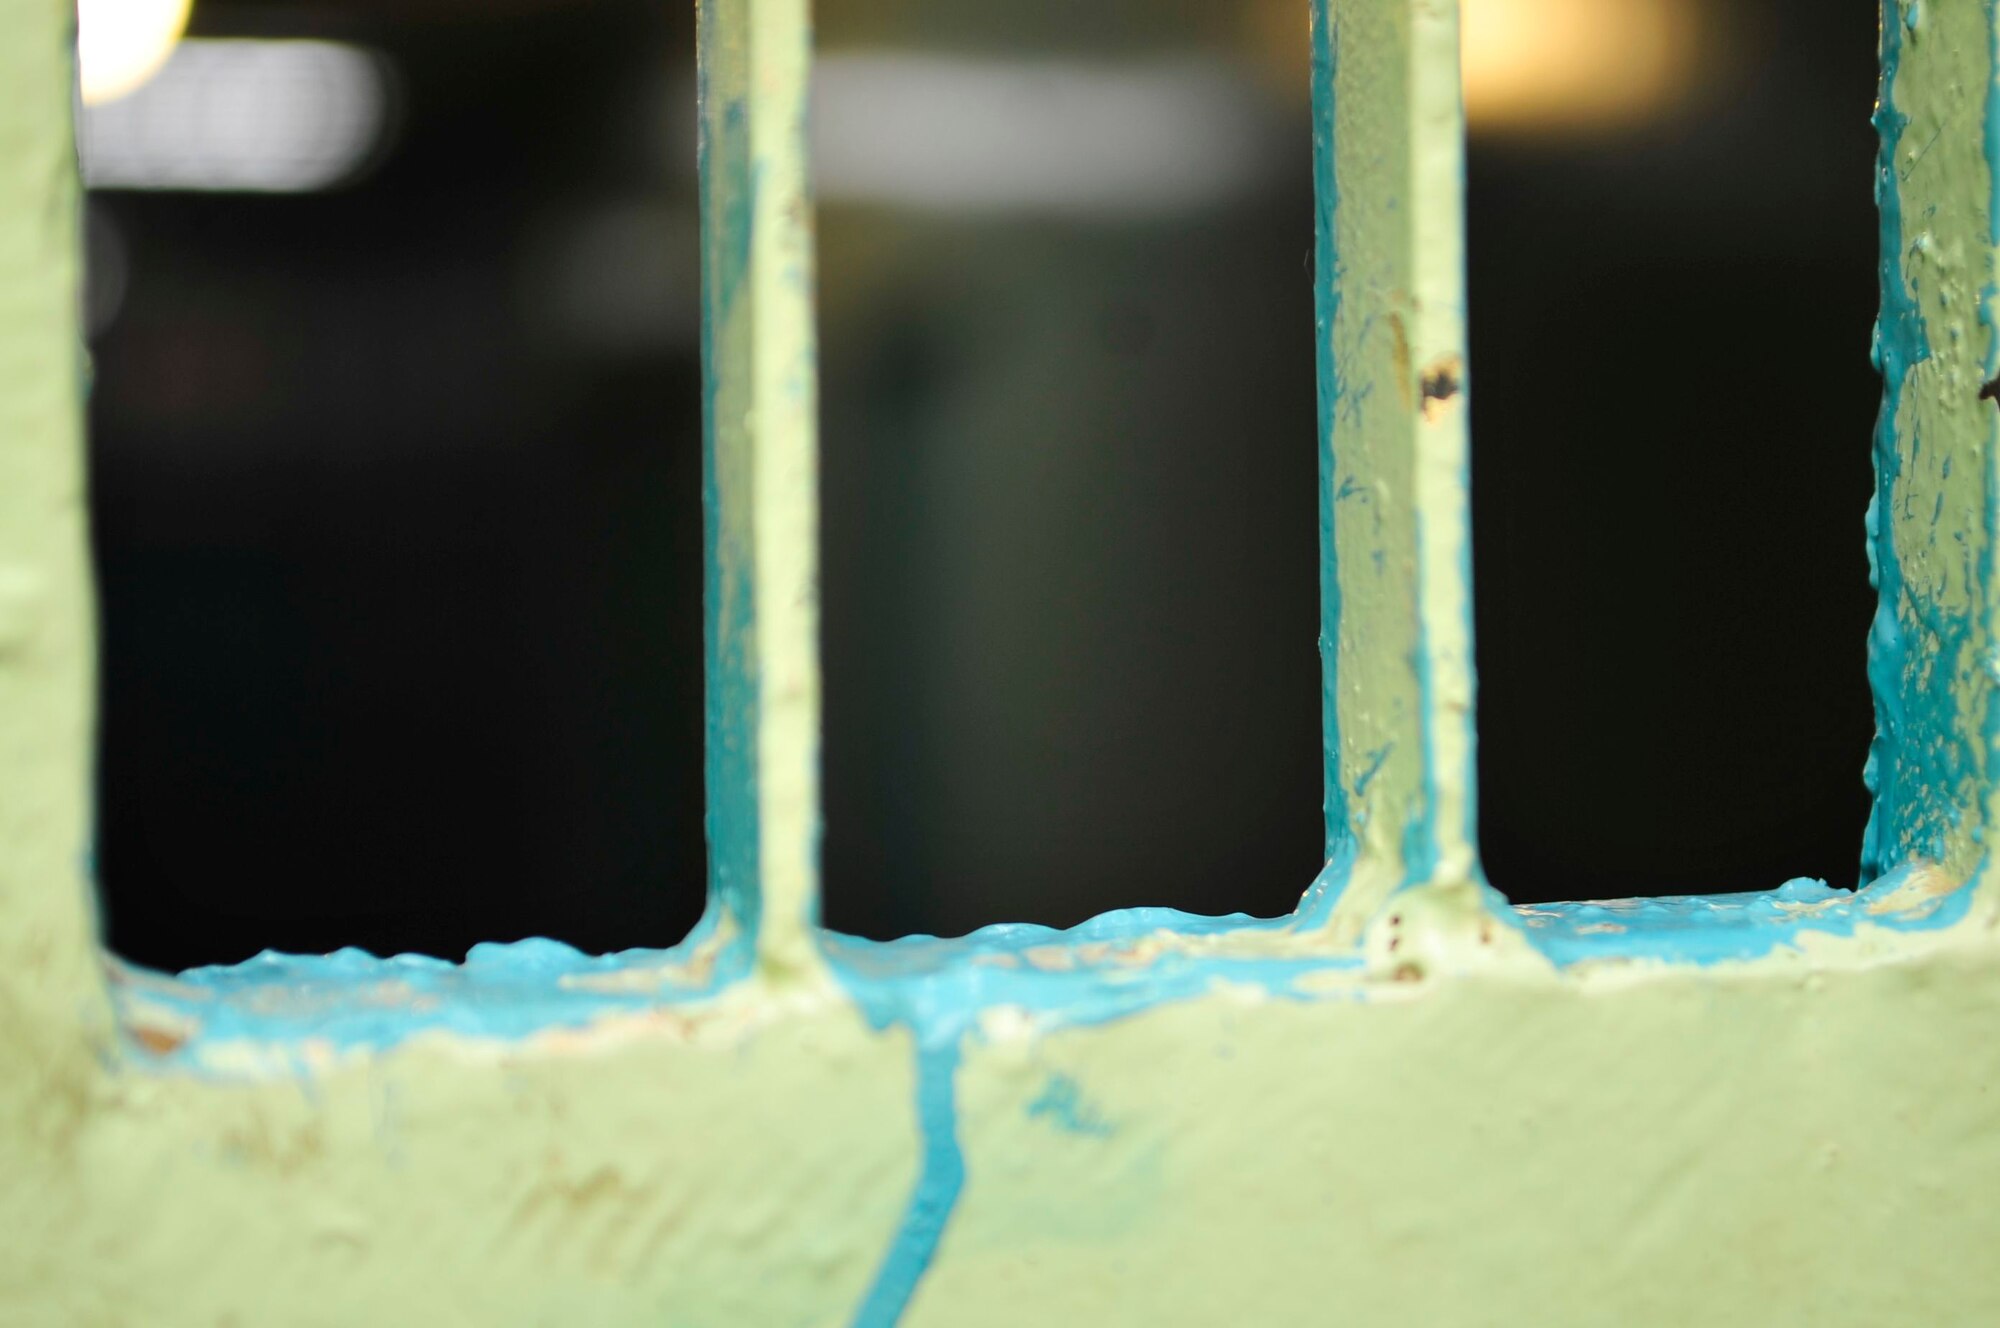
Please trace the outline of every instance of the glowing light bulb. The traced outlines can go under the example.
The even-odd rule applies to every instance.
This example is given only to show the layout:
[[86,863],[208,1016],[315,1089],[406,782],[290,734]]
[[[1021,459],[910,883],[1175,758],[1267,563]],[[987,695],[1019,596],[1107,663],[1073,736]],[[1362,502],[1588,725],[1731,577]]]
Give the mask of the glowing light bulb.
[[1690,0],[1463,0],[1461,33],[1465,103],[1468,120],[1474,130],[1534,131],[1623,127],[1654,120],[1673,109],[1694,86],[1703,7]]
[[142,86],[165,64],[186,27],[192,0],[78,0],[78,60],[83,104],[93,106],[115,101]]

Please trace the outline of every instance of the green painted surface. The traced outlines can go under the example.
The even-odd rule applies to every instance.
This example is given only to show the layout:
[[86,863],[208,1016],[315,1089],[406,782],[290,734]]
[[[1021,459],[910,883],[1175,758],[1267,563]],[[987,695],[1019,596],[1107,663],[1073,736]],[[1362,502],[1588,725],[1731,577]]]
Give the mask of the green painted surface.
[[0,15],[0,137],[0,975],[0,1045],[27,1050],[38,1074],[24,1077],[14,1056],[0,1058],[0,1105],[20,1111],[47,1090],[42,1080],[92,1073],[91,1053],[109,1031],[94,951],[94,919],[88,877],[88,792],[92,758],[94,631],[86,558],[81,402],[87,368],[77,327],[80,251],[79,195],[70,122],[68,19],[58,6],[7,0]]
[[810,53],[807,0],[708,0],[699,11],[704,300],[706,594],[708,670],[707,781],[711,926],[740,927],[766,968],[788,972],[814,963],[806,931],[818,916],[820,678],[818,663],[816,372],[812,310],[812,227],[805,173],[806,68]]
[[[1506,911],[1480,883],[1472,835],[1462,392],[1426,395],[1462,350],[1452,6],[1427,0],[1354,0],[1321,13],[1333,205],[1323,213],[1345,267],[1322,293],[1331,393],[1328,536],[1338,556],[1331,839],[1354,848],[1296,918],[1264,925],[1129,912],[1062,935],[1028,928],[964,942],[865,946],[814,932],[816,797],[810,261],[800,128],[806,43],[802,0],[719,0],[703,13],[711,402],[711,633],[716,910],[684,952],[596,961],[518,946],[461,969],[347,957],[179,981],[103,962],[94,950],[86,874],[90,623],[83,554],[75,222],[63,12],[51,4],[0,3],[0,533],[0,1324],[93,1325],[1279,1323],[1568,1325],[1979,1324],[2000,1321],[2000,1281],[1985,1271],[1999,1171],[2000,887],[1975,845],[1995,789],[1984,773],[1993,424],[1967,404],[1990,350],[1992,7],[1960,6],[1904,47],[1890,83],[1892,159],[1953,164],[1896,179],[1896,215],[1929,246],[1893,252],[1934,352],[1891,381],[1895,510],[1937,515],[1890,526],[1912,605],[1897,677],[1951,701],[1921,718],[1938,740],[1883,748],[1892,826],[1950,825],[1938,851],[1894,828],[1893,877],[1861,898],[1798,887],[1736,901]],[[1972,750],[1970,780],[1931,780],[1922,752]]]
[[1353,865],[1334,915],[1335,931],[1351,937],[1396,889],[1422,888],[1452,893],[1469,909],[1478,908],[1480,875],[1473,829],[1472,681],[1467,418],[1462,219],[1463,136],[1456,4],[1388,3],[1344,4],[1323,0],[1313,8],[1321,399],[1322,626],[1329,859]]
[[1870,510],[1871,561],[1882,597],[1868,647],[1879,728],[1868,771],[1877,796],[1865,847],[1866,868],[1884,873],[1912,861],[1931,861],[1961,881],[1983,867],[1996,790],[1993,638],[1995,443],[2000,414],[1979,394],[1995,372],[1993,167],[1996,150],[1993,97],[1994,6],[1988,1],[1947,5],[1888,0],[1883,33],[1884,93],[1877,117],[1885,135],[1876,188],[1883,219],[1883,310],[1875,343],[1887,390],[1876,442],[1877,494]]

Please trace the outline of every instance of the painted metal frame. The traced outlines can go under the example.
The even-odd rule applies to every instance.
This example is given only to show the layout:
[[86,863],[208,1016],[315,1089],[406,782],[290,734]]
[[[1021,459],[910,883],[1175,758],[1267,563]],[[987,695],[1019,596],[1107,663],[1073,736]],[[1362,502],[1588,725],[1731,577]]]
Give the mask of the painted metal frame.
[[41,0],[0,1],[0,442],[0,1298],[6,1324],[995,1324],[1040,1323],[1843,1324],[2000,1322],[2000,1282],[1985,1271],[2000,1187],[1999,884],[1984,843],[1994,804],[1995,413],[1978,396],[1995,371],[1995,4],[1886,0],[1881,101],[1885,401],[1869,534],[1882,603],[1869,650],[1879,716],[1866,888],[1854,895],[1799,881],[1764,894],[1512,908],[1482,880],[1474,835],[1457,11],[1451,0],[1313,0],[1329,866],[1289,918],[1204,918],[1140,908],[1062,931],[1003,925],[954,941],[861,942],[817,929],[818,715],[811,213],[805,164],[807,0],[706,0],[701,15],[707,453],[710,907],[677,948],[591,957],[547,940],[477,947],[464,964],[345,951],[162,976],[98,952],[87,864],[91,622],[83,531],[76,203],[65,14]]

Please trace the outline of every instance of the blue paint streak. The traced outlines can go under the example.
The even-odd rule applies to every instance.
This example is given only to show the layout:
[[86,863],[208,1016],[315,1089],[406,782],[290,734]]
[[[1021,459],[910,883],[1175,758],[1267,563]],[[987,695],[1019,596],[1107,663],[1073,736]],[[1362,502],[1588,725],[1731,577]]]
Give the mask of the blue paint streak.
[[[1896,425],[1907,374],[1934,354],[1927,324],[1902,270],[1911,243],[1905,233],[1896,153],[1910,119],[1895,103],[1895,85],[1908,33],[1920,24],[1917,4],[1885,0],[1881,37],[1881,85],[1874,122],[1880,138],[1875,189],[1881,218],[1880,305],[1872,356],[1886,383],[1874,439],[1876,489],[1867,513],[1870,578],[1880,597],[1868,640],[1868,670],[1878,723],[1863,775],[1874,797],[1862,845],[1862,878],[1877,879],[1919,859],[1941,859],[1951,838],[1963,830],[1977,840],[1984,836],[1982,796],[1996,778],[1995,751],[2000,745],[2000,711],[1982,680],[1987,712],[1978,722],[1960,712],[1954,689],[1960,679],[1965,647],[1983,625],[1993,591],[1982,559],[1975,571],[1972,612],[1951,611],[1909,586],[1894,538],[1894,514],[1902,501],[1903,460]],[[1989,85],[1984,108],[1984,143],[1988,163],[2000,163],[2000,113]],[[1990,549],[2000,525],[1989,489],[1983,532]],[[1980,322],[1991,330],[1995,294],[1990,284],[1982,293]],[[1911,455],[1919,453],[1927,441],[1919,431],[1908,440]],[[1994,0],[1983,0],[1982,9],[1992,31]],[[1968,789],[1975,823],[1966,828]],[[1994,352],[1988,349],[1987,377],[1994,372]]]
[[[1310,10],[1315,209],[1314,275],[1317,401],[1320,447],[1319,526],[1321,594],[1322,716],[1324,807],[1327,860],[1338,862],[1354,848],[1367,788],[1378,772],[1387,749],[1356,756],[1365,765],[1354,784],[1352,802],[1343,781],[1344,757],[1338,722],[1338,647],[1343,607],[1335,535],[1338,503],[1354,493],[1351,480],[1336,485],[1336,430],[1349,401],[1366,395],[1367,387],[1352,392],[1342,383],[1332,333],[1342,304],[1341,273],[1336,234],[1340,195],[1336,146],[1336,104],[1340,41],[1339,16],[1333,0],[1313,0]],[[1407,885],[1433,879],[1440,855],[1436,824],[1438,762],[1435,747],[1434,683],[1425,624],[1419,615],[1415,667],[1418,684],[1423,793],[1400,837]],[[1455,772],[1467,781],[1465,838],[1476,851],[1476,771]],[[1456,572],[1468,589],[1466,634],[1472,640],[1471,553],[1469,541],[1458,551]],[[1422,512],[1417,513],[1417,584],[1423,585]],[[1469,708],[1462,721],[1470,731],[1474,722]],[[1476,751],[1476,734],[1469,733],[1468,751]],[[1481,876],[1476,856],[1472,873]]]
[[918,1057],[918,1120],[924,1148],[921,1170],[902,1225],[852,1321],[854,1328],[890,1328],[900,1320],[932,1262],[965,1180],[965,1164],[957,1133],[955,1078],[960,1059],[958,1041],[921,1048]]
[[[1293,984],[1309,974],[1360,968],[1359,953],[1255,959],[1163,953],[1137,965],[1119,958],[1115,948],[1163,931],[1184,936],[1214,936],[1286,928],[1292,919],[1257,920],[1241,914],[1209,918],[1158,907],[1103,914],[1065,932],[1030,924],[1000,924],[952,940],[916,935],[884,943],[823,933],[824,952],[835,974],[875,1028],[906,1027],[918,1041],[918,1118],[925,1155],[903,1225],[854,1320],[857,1327],[895,1324],[934,1257],[965,1174],[951,1101],[952,1079],[964,1039],[978,1036],[978,1020],[986,1010],[1005,1006],[1062,1026],[1099,1024],[1166,1003],[1200,997],[1221,981],[1256,984],[1275,995],[1305,998]],[[1074,1092],[1066,1101],[1058,1093],[1028,1110],[1052,1113],[1064,1127],[1086,1134],[1109,1133],[1108,1125],[1085,1110]]]
[[1310,15],[1313,169],[1315,200],[1314,285],[1316,354],[1316,389],[1319,447],[1320,648],[1322,665],[1323,805],[1327,859],[1335,860],[1351,849],[1355,839],[1342,779],[1337,697],[1337,655],[1342,607],[1335,540],[1335,508],[1342,495],[1336,493],[1333,438],[1342,390],[1331,340],[1341,300],[1335,237],[1338,197],[1335,167],[1335,75],[1339,44],[1338,20],[1329,0],[1312,0]]
[[[722,29],[748,21],[741,6],[700,5],[698,188],[702,230],[702,313],[705,732],[705,822],[708,847],[707,907],[703,925],[713,928],[727,914],[742,928],[735,944],[753,950],[761,918],[757,733],[761,696],[754,652],[756,613],[748,526],[727,520],[718,426],[722,401],[722,363],[728,353],[722,341],[748,314],[737,309],[748,273],[759,175],[750,138],[750,113],[743,90],[717,104],[708,52],[728,49],[732,34]],[[749,483],[746,457],[730,477],[739,487]]]
[[1906,855],[1913,840],[1926,839],[1922,847],[1935,854],[1942,830],[1911,831],[1902,787],[1909,708],[1902,690],[1906,654],[1899,614],[1905,588],[1893,537],[1893,502],[1901,467],[1895,425],[1905,373],[1931,353],[1923,318],[1902,274],[1904,242],[1895,156],[1908,120],[1895,106],[1893,95],[1903,40],[1903,16],[1898,0],[1886,0],[1880,34],[1880,87],[1874,121],[1879,138],[1875,191],[1880,219],[1880,307],[1871,355],[1886,384],[1873,442],[1876,486],[1866,514],[1870,583],[1878,591],[1878,606],[1869,632],[1868,669],[1877,723],[1864,771],[1864,781],[1875,796],[1862,841],[1862,878],[1879,875],[1893,858]]

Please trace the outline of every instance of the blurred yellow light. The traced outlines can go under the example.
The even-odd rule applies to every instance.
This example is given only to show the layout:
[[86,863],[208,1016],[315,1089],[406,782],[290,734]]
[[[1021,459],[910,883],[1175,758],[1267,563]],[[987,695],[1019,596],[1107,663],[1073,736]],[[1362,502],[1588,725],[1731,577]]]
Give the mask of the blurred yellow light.
[[1624,127],[1656,119],[1671,109],[1695,84],[1699,11],[1694,0],[1463,0],[1461,26],[1464,91],[1467,117],[1472,129],[1535,131]]
[[192,0],[78,0],[78,61],[83,104],[100,105],[130,94],[150,79],[166,62],[187,25]]

